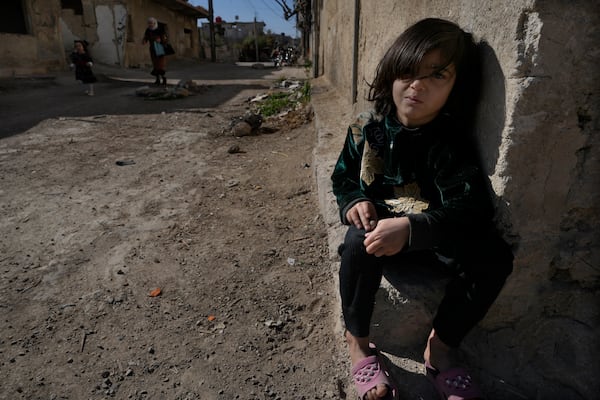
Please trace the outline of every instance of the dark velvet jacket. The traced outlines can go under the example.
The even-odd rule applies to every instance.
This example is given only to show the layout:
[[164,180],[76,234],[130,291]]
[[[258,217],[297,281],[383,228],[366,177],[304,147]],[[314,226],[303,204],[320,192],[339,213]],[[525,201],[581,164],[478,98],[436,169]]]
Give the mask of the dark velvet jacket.
[[97,79],[93,73],[92,68],[87,65],[88,62],[93,62],[92,58],[86,53],[81,54],[76,52],[73,52],[70,57],[72,62],[75,66],[75,79],[83,82],[84,83],[93,83],[97,81]]
[[493,208],[489,197],[487,181],[481,174],[465,132],[461,132],[449,117],[441,114],[431,122],[421,127],[412,129],[406,128],[393,117],[382,117],[363,112],[349,128],[345,143],[332,175],[333,191],[339,206],[341,221],[347,225],[345,214],[355,203],[365,200],[373,201],[379,218],[406,216],[410,219],[411,231],[407,251],[432,249],[450,257],[456,256],[457,248],[464,248],[469,238],[490,230],[493,216]]

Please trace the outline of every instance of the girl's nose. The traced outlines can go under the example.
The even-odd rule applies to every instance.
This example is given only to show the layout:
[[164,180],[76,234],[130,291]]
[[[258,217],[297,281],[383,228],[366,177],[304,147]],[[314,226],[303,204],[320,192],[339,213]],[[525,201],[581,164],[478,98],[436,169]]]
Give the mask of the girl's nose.
[[425,88],[424,83],[424,79],[426,78],[418,77],[420,78],[415,78],[410,85],[410,87],[414,90],[419,91],[424,89]]

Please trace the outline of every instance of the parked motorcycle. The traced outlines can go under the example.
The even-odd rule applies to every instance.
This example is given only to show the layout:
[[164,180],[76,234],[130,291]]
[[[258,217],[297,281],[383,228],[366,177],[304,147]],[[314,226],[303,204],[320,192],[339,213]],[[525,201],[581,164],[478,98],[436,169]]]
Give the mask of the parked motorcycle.
[[276,68],[280,68],[287,65],[294,65],[297,61],[298,57],[297,52],[294,48],[290,46],[285,49],[281,48],[275,49],[272,54],[272,59]]

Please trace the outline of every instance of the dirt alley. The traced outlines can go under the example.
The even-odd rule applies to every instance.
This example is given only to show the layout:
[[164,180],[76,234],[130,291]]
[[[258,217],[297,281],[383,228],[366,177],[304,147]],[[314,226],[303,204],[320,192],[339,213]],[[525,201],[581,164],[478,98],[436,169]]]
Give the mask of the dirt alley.
[[[0,313],[0,399],[346,399],[349,366],[343,353],[341,338],[332,335],[337,295],[333,282],[325,229],[318,208],[312,161],[315,132],[313,123],[281,123],[277,132],[236,138],[225,132],[232,119],[244,113],[259,90],[254,86],[241,90],[215,108],[190,107],[175,112],[128,115],[103,114],[49,117],[25,132],[0,139]],[[263,92],[268,90],[270,75],[265,76]],[[239,146],[239,152],[229,153],[232,144]],[[145,100],[131,97],[127,100],[136,104]],[[162,294],[152,297],[151,292],[159,287]],[[175,99],[164,107],[178,107]],[[134,162],[117,165],[117,160]]]

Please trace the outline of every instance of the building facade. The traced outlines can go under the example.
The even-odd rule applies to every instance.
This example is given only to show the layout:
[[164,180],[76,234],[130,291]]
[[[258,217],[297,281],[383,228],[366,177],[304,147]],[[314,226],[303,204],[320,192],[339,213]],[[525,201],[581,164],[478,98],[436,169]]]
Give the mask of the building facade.
[[170,41],[176,51],[175,57],[200,58],[201,54],[198,29],[198,19],[208,18],[208,12],[201,7],[195,7],[182,0],[5,0],[0,18],[0,52],[4,55],[0,61],[0,77],[40,75],[66,68],[68,56],[72,52],[74,40],[86,40],[89,44],[89,51],[96,62],[124,67],[140,67],[150,65],[147,47],[142,45],[141,41],[147,25],[147,17],[154,17],[168,28]]

